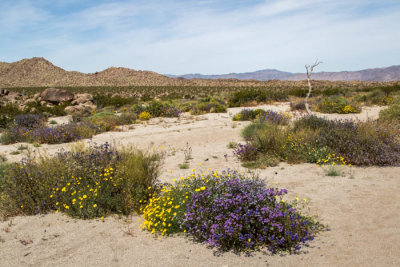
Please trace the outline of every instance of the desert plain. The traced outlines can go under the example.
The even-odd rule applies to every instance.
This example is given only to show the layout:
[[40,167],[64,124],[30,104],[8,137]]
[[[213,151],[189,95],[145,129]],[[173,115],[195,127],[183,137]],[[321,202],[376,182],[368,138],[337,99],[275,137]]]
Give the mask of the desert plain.
[[[306,214],[318,216],[319,221],[328,227],[297,254],[284,253],[272,255],[266,251],[254,252],[248,255],[217,251],[182,235],[159,239],[155,238],[148,232],[139,229],[139,214],[126,217],[111,216],[103,219],[78,220],[59,213],[31,216],[16,216],[0,222],[0,266],[400,266],[400,182],[400,167],[343,167],[342,176],[327,176],[322,168],[314,164],[293,164],[281,163],[275,167],[251,170],[269,184],[288,189],[287,199],[300,198],[307,203]],[[226,148],[229,142],[243,142],[240,132],[248,122],[232,122],[232,116],[242,108],[229,108],[227,113],[207,114],[195,117],[185,113],[179,118],[154,118],[147,122],[130,126],[122,126],[120,130],[97,135],[82,143],[113,143],[119,146],[134,146],[141,149],[156,150],[164,153],[164,162],[160,178],[161,182],[170,182],[174,179],[194,173],[206,172],[210,169],[221,171],[230,168],[248,172],[232,154],[232,149]],[[364,107],[360,114],[317,114],[331,119],[344,118],[364,120],[377,118],[381,107]],[[52,154],[62,149],[70,149],[71,144],[44,145],[39,148],[30,147],[30,153],[37,155]],[[190,147],[192,156],[189,169],[180,169],[178,164],[184,162],[184,150]],[[272,105],[265,105],[260,108],[278,111],[290,111],[288,102]],[[16,149],[17,145],[0,145],[0,153],[7,153]],[[9,161],[19,161],[24,155],[20,155],[8,156]],[[61,123],[67,121],[68,117],[55,118]]]

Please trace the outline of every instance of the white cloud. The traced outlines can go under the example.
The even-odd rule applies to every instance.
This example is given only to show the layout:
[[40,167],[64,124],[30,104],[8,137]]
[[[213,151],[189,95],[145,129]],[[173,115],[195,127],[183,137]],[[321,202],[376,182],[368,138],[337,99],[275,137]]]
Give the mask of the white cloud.
[[[64,15],[53,16],[50,11],[26,4],[19,6],[20,13],[13,8],[7,18],[0,18],[0,26],[7,24],[13,25],[3,36],[22,33],[25,26],[36,27],[36,31],[27,35],[26,42],[17,43],[14,47],[0,47],[11,59],[21,55],[44,56],[63,68],[92,72],[98,71],[110,66],[123,66],[156,71],[162,73],[180,74],[193,72],[210,73],[242,72],[268,68],[274,68],[287,71],[303,71],[304,64],[313,62],[317,58],[325,62],[319,69],[325,71],[348,70],[389,65],[400,64],[400,35],[398,34],[400,11],[399,4],[395,8],[369,9],[365,5],[378,5],[382,2],[372,0],[334,1],[320,0],[284,1],[265,1],[257,4],[227,9],[222,6],[216,6],[214,1],[141,1],[114,3],[103,3]],[[20,14],[31,18],[27,22],[18,18]],[[388,4],[396,5],[396,1],[387,1]],[[3,34],[0,27],[0,39]]]

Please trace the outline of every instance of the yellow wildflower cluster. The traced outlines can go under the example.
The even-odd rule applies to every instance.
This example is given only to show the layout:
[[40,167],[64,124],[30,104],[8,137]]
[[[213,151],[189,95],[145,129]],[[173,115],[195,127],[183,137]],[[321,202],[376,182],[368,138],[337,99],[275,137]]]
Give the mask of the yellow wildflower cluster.
[[342,110],[344,114],[355,113],[359,112],[355,109],[355,108],[350,105],[345,105],[347,106],[344,106]]
[[240,120],[242,115],[240,114],[242,113],[238,113],[233,116],[233,120],[236,121]]
[[[205,190],[209,181],[205,176],[208,172],[200,175],[200,183],[194,184],[192,179],[196,177],[193,169],[193,174],[186,177],[180,177],[180,180],[174,179],[172,180],[176,182],[176,186],[166,185],[161,188],[160,193],[155,193],[148,202],[146,206],[142,209],[144,221],[139,227],[143,230],[147,230],[154,234],[160,234],[162,236],[182,231],[182,220],[185,214],[186,206],[190,199],[192,193],[197,192],[195,193]],[[210,174],[217,178],[220,176],[217,171],[211,171]]]
[[299,150],[302,146],[304,138],[294,137],[290,134],[289,134],[286,141],[285,145],[284,145],[280,148],[283,150],[290,149],[291,151],[295,151]]
[[320,159],[317,161],[317,165],[318,167],[333,166],[338,165],[342,166],[346,166],[346,165],[351,167],[351,164],[347,163],[347,161],[341,156],[340,156],[333,154],[329,154],[326,158],[322,159]]
[[142,120],[148,120],[152,117],[150,113],[146,111],[142,112],[139,114],[139,119]]
[[[84,217],[96,217],[100,214],[99,205],[99,194],[103,189],[105,187],[112,188],[117,186],[117,181],[114,181],[113,174],[113,168],[107,168],[100,174],[93,173],[96,179],[88,184],[82,177],[71,177],[64,187],[57,187],[52,189],[52,193],[49,197],[52,199],[57,197],[55,205],[57,206],[57,212],[62,211],[69,213],[73,215],[78,215]],[[63,176],[61,180],[65,180]]]
[[[178,192],[173,191],[164,187],[161,190],[161,194],[153,196],[143,210],[144,222],[140,226],[141,230],[147,229],[153,234],[156,232],[161,234],[163,236],[177,231],[180,226],[178,220],[178,216],[183,217],[181,213],[185,211],[181,208],[188,200],[189,196],[187,195],[190,193],[182,189],[179,195]],[[183,188],[186,185],[182,184]]]

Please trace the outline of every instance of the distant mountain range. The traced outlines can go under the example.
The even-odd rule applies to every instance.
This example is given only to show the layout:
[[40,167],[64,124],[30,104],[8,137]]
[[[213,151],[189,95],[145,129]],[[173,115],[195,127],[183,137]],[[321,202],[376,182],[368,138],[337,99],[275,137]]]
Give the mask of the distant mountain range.
[[[149,71],[142,71],[119,67],[111,67],[105,70],[99,72],[87,74],[75,71],[67,71],[54,65],[44,58],[35,57],[30,59],[24,59],[13,63],[0,62],[0,87],[41,87],[58,86],[62,87],[75,86],[172,86],[176,85],[183,86],[255,86],[264,85],[264,81],[271,80],[267,83],[273,83],[279,80],[283,80],[287,83],[303,83],[306,78],[305,73],[294,73],[284,72],[277,70],[262,70],[254,72],[242,73],[235,73],[223,75],[212,75],[190,74],[180,76],[168,75],[164,75]],[[351,72],[326,72],[314,73],[312,77],[315,80],[338,81],[347,81],[352,80],[372,82],[400,81],[400,66],[393,66],[386,68],[370,69]]]
[[[378,81],[382,82],[393,81],[400,81],[400,65],[383,68],[377,68],[354,71],[328,72],[316,72],[312,74],[312,79],[315,80],[342,81],[351,81],[355,80],[360,81]],[[263,81],[272,80],[276,79],[281,80],[297,81],[306,79],[306,73],[295,73],[285,72],[273,69],[266,69],[252,72],[240,73],[233,73],[218,75],[188,74],[178,76],[176,75],[166,75],[173,78],[198,79],[229,79],[250,80],[248,79]]]

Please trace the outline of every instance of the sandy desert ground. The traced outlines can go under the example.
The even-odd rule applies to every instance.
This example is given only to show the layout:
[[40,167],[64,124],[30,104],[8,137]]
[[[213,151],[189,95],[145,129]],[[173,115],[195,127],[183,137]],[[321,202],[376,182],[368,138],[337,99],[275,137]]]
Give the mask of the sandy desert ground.
[[[327,177],[322,169],[313,164],[290,165],[282,162],[279,166],[255,171],[268,182],[289,189],[288,198],[306,198],[309,205],[308,214],[318,215],[321,222],[330,228],[319,234],[314,241],[295,255],[284,254],[272,255],[261,252],[256,252],[249,256],[230,253],[220,253],[183,236],[175,236],[159,240],[152,237],[149,233],[139,230],[139,216],[131,216],[127,218],[107,217],[104,221],[96,220],[76,220],[60,214],[52,214],[36,216],[19,216],[0,223],[0,266],[400,266],[400,167],[381,168],[377,167],[361,168],[344,169],[344,175],[337,177]],[[246,171],[232,155],[232,151],[226,147],[230,141],[241,142],[240,131],[248,122],[233,122],[230,115],[238,112],[240,108],[229,109],[227,114],[209,114],[193,117],[186,115],[179,119],[153,119],[148,124],[135,125],[120,132],[108,132],[94,137],[90,142],[101,143],[106,141],[114,142],[118,145],[133,145],[139,148],[162,151],[166,154],[160,181],[171,181],[175,178],[195,172],[205,171],[209,168],[220,170],[231,168]],[[371,107],[363,110],[362,114],[352,115],[329,115],[330,118],[354,118],[362,120],[377,118],[379,107]],[[54,153],[61,148],[68,149],[69,145],[43,145],[39,148],[29,147],[37,153]],[[178,164],[184,161],[184,150],[187,144],[191,147],[193,158],[190,162],[190,168],[186,170],[179,169]],[[10,161],[19,160],[21,155],[9,156],[10,152],[16,150],[17,145],[0,146],[0,154],[5,153]],[[288,103],[263,107],[275,110],[288,110]]]

